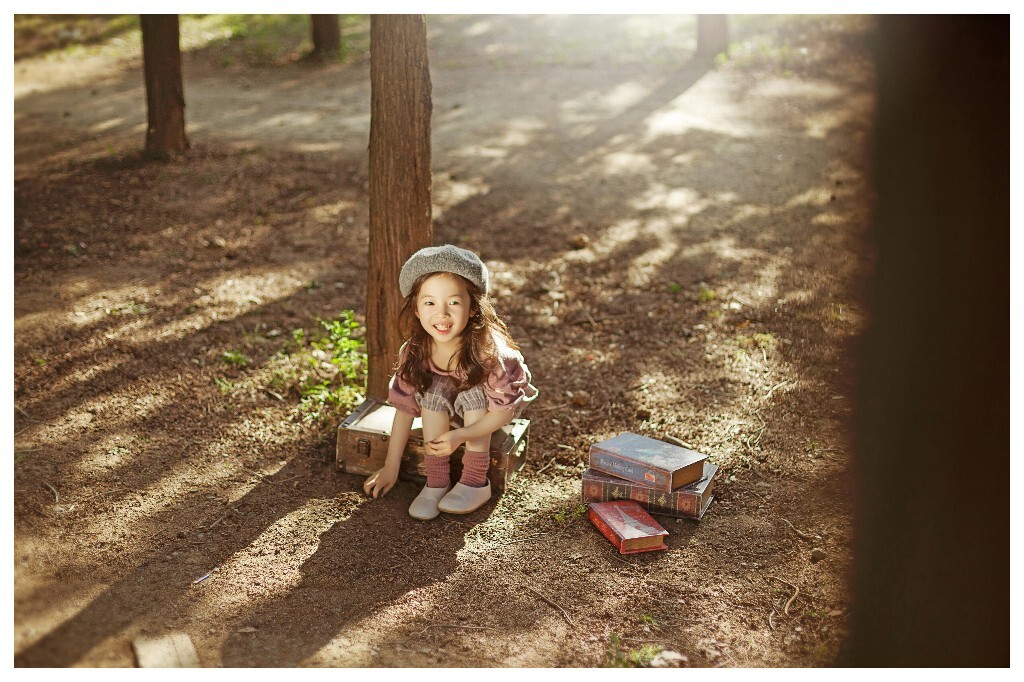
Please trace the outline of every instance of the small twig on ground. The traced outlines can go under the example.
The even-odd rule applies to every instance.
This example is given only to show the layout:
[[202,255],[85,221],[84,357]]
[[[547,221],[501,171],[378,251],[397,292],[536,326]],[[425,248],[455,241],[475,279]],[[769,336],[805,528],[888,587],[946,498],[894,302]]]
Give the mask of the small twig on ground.
[[569,451],[573,451],[576,449],[571,446],[564,444],[557,444],[556,447]]
[[774,391],[782,387],[790,382],[788,380],[784,380],[769,389],[765,395],[761,397],[761,400],[766,400],[771,397]]
[[531,591],[548,604],[560,611],[563,616],[569,625],[575,629],[577,627],[565,610],[559,605],[541,593],[529,586],[525,586],[527,590]]
[[681,447],[689,449],[693,449],[691,445],[680,439],[676,437],[669,435],[665,435],[664,438],[666,440]]
[[786,602],[783,609],[783,614],[789,616],[788,610],[792,603],[800,593],[799,587],[774,575],[768,576],[769,577],[779,581],[794,589],[794,593],[792,595]]
[[773,622],[773,617],[775,614],[775,608],[773,604],[772,610],[769,615],[768,620],[769,626],[772,631],[776,630],[775,629],[775,626]]
[[546,470],[551,466],[552,466],[557,458],[557,456],[550,458],[547,464],[546,464],[540,469],[535,473],[539,474],[542,473]]
[[226,512],[209,526],[206,528],[211,529],[216,526],[229,516],[232,513],[236,511],[236,507],[230,507]]
[[598,327],[598,325],[589,312],[590,311],[584,310],[584,313],[587,319],[594,328]]
[[280,394],[268,388],[263,387],[265,391],[270,395],[279,401],[283,401],[284,397]]
[[809,542],[813,541],[812,536],[796,528],[787,518],[781,517],[783,521],[787,523],[796,534],[802,539]]
[[45,481],[42,481],[43,486],[45,486],[53,495],[55,504],[59,502],[59,495],[56,489],[52,485]]

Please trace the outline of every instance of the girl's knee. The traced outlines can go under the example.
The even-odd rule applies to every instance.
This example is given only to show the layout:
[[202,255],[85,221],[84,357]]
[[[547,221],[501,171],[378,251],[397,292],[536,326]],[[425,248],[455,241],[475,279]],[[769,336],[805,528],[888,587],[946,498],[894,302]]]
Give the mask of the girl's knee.
[[[490,439],[490,434],[466,441],[465,447],[468,451],[481,452],[485,452],[489,451]],[[477,422],[487,414],[487,409],[480,409],[478,410],[469,410],[464,413],[463,420],[467,427]]]
[[449,430],[450,426],[449,416],[447,412],[438,411],[421,408],[421,417],[423,432],[425,440],[431,440],[441,435]]

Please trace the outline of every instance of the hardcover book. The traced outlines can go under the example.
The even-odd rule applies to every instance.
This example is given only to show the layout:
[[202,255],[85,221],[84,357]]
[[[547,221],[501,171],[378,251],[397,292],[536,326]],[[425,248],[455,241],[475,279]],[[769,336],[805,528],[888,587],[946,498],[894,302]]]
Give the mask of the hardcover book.
[[596,502],[589,505],[588,515],[591,521],[622,554],[668,549],[663,540],[669,533],[634,500],[619,500],[617,501]]
[[705,461],[703,465],[703,476],[698,481],[669,492],[659,490],[647,485],[625,480],[589,468],[582,474],[582,502],[595,502],[624,499],[632,499],[650,512],[676,517],[700,520],[712,501],[715,478],[718,472],[718,466]]
[[667,492],[699,480],[703,475],[703,466],[707,456],[677,445],[627,432],[592,445],[589,454],[589,468]]

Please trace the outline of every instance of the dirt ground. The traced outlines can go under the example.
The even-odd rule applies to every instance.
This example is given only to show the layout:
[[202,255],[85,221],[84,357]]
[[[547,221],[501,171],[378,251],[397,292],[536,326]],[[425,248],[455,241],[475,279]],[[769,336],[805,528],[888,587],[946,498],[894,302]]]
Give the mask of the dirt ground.
[[[190,154],[164,164],[140,159],[146,116],[137,35],[130,32],[84,50],[29,52],[15,62],[14,609],[15,666],[134,666],[133,638],[176,631],[189,634],[204,666],[589,667],[648,663],[661,650],[683,655],[655,660],[696,667],[827,667],[841,654],[846,629],[852,540],[851,457],[846,438],[853,378],[852,345],[864,322],[858,287],[870,260],[862,243],[870,208],[865,152],[873,106],[870,20],[862,17],[733,17],[731,58],[709,66],[689,61],[695,42],[694,17],[429,17],[433,92],[435,243],[453,242],[478,251],[492,270],[497,307],[521,344],[542,396],[531,409],[529,462],[504,495],[474,514],[419,523],[405,513],[418,488],[405,481],[379,502],[361,494],[362,479],[334,467],[336,413],[304,421],[295,391],[271,390],[270,373],[296,336],[348,308],[365,320],[369,57],[355,50],[344,63],[319,65],[288,57],[260,65],[225,57],[225,45],[189,37],[183,62]],[[590,444],[624,431],[682,439],[721,467],[714,503],[700,523],[660,517],[670,533],[666,552],[620,556],[579,512],[580,480]],[[230,363],[224,353],[244,354],[250,364]]]

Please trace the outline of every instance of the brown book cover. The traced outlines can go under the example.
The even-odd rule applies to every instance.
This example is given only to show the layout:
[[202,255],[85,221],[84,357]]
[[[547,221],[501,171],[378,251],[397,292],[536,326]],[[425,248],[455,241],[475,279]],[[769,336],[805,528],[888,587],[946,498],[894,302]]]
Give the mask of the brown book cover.
[[677,445],[627,432],[592,445],[589,454],[589,468],[667,492],[699,480],[703,474],[703,465],[707,456]]
[[670,492],[655,489],[649,486],[619,478],[591,469],[585,470],[582,476],[582,502],[596,502],[623,499],[631,499],[636,501],[649,512],[676,517],[700,520],[712,501],[715,481],[718,471],[718,466],[705,461],[703,467],[703,477],[697,481]]
[[589,505],[588,515],[591,521],[622,554],[668,549],[663,540],[669,533],[634,500],[617,500],[619,501],[596,502]]

